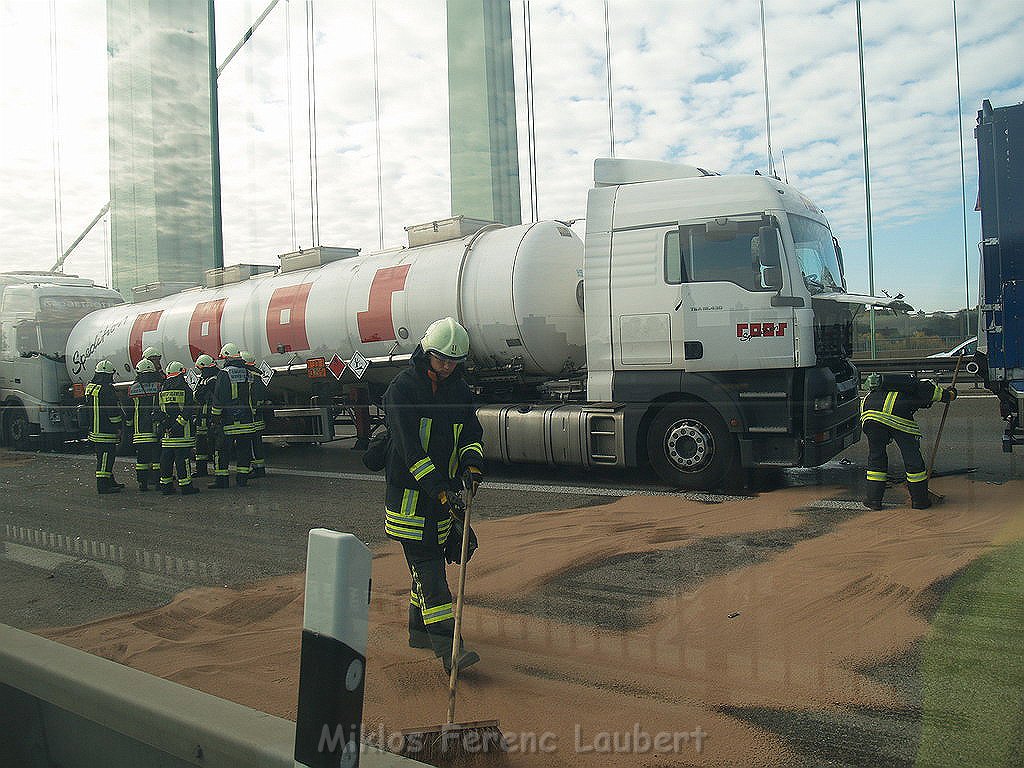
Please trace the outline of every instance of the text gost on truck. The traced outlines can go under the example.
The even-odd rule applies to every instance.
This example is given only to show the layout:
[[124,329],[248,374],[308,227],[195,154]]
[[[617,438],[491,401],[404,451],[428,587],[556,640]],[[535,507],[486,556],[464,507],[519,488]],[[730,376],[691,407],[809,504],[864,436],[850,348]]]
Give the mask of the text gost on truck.
[[278,427],[300,440],[295,424],[305,424],[304,439],[328,441],[358,402],[374,403],[411,354],[428,323],[450,314],[466,326],[471,336],[470,374],[479,394],[486,452],[491,460],[600,468],[651,465],[667,484],[692,489],[718,488],[740,477],[739,467],[819,465],[859,439],[857,373],[851,363],[852,309],[875,299],[846,293],[841,254],[820,208],[787,184],[765,176],[723,176],[687,166],[648,161],[598,159],[588,200],[585,242],[565,222],[547,221],[508,227],[457,218],[407,228],[410,246],[362,255],[357,249],[323,248],[282,256],[281,271],[92,314],[74,329],[68,347],[89,351],[70,372],[77,380],[94,360],[109,358],[128,374],[146,346],[162,348],[164,360],[192,361],[231,340],[262,358],[272,371]]
[[69,335],[76,322],[91,312],[123,303],[117,292],[76,276],[41,272],[23,271],[0,273],[0,434],[3,444],[16,448],[52,447],[81,436],[69,387],[71,382],[65,363],[65,353]]

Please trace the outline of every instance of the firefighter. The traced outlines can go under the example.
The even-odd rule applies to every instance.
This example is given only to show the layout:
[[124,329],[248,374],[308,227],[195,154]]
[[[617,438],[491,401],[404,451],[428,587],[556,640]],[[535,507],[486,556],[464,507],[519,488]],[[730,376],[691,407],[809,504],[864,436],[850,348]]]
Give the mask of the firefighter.
[[158,483],[160,464],[159,448],[160,438],[157,429],[159,421],[156,417],[160,387],[160,381],[154,364],[151,360],[144,358],[136,366],[136,378],[129,390],[131,401],[131,408],[128,414],[128,419],[133,429],[132,441],[136,451],[136,476],[140,491],[149,491],[149,482]]
[[154,364],[155,370],[158,375],[158,380],[162,382],[166,378],[166,374],[161,365],[162,353],[154,347],[150,346],[143,350],[142,359],[149,360]]
[[[469,352],[469,338],[465,329],[451,317],[432,322],[412,355],[411,364],[395,378],[384,395],[385,418],[391,443],[386,455],[385,534],[402,545],[412,578],[409,614],[409,645],[415,648],[430,648],[441,659],[446,671],[450,671],[454,626],[452,596],[447,582],[444,549],[454,518],[461,520],[465,509],[460,491],[474,494],[483,471],[482,433],[462,365]],[[479,661],[478,653],[460,647],[459,668],[465,668]]]
[[904,375],[881,375],[874,373],[867,377],[865,385],[869,392],[862,402],[861,420],[869,447],[866,478],[867,488],[864,504],[870,509],[880,510],[886,483],[888,465],[887,448],[888,442],[895,442],[903,458],[912,509],[926,509],[930,507],[927,472],[920,448],[921,431],[913,416],[918,409],[931,407],[934,402],[951,402],[958,396],[955,388],[941,388],[931,381]]
[[196,432],[197,441],[196,448],[196,466],[195,477],[208,477],[208,465],[213,455],[215,440],[215,430],[212,424],[211,413],[214,389],[219,368],[211,356],[203,353],[196,359],[196,364],[200,377],[200,381],[196,389],[195,396],[198,413]]
[[96,470],[97,490],[100,495],[120,492],[125,486],[115,480],[113,472],[120,429],[124,422],[124,414],[117,400],[113,385],[115,370],[112,363],[107,359],[97,362],[93,379],[85,388],[86,408],[90,423],[88,439],[94,446],[96,454]]
[[252,437],[252,477],[264,477],[266,473],[266,467],[263,437],[266,426],[264,414],[265,406],[268,401],[267,388],[262,379],[255,362],[255,355],[247,351],[241,351],[241,358],[252,375],[249,406],[252,413],[254,429]]
[[159,406],[162,429],[160,469],[160,480],[161,492],[165,495],[176,494],[175,475],[182,495],[196,494],[199,490],[192,485],[191,466],[191,455],[196,446],[195,425],[197,414],[193,394],[185,379],[186,368],[181,362],[173,361],[168,366],[165,379],[161,386],[159,397]]
[[218,426],[219,438],[215,455],[215,481],[207,487],[221,489],[229,486],[229,464],[233,454],[236,462],[236,482],[238,486],[246,486],[251,472],[252,438],[255,429],[249,404],[252,375],[246,368],[237,344],[229,342],[221,348],[220,357],[223,361],[223,367],[217,374],[211,415]]

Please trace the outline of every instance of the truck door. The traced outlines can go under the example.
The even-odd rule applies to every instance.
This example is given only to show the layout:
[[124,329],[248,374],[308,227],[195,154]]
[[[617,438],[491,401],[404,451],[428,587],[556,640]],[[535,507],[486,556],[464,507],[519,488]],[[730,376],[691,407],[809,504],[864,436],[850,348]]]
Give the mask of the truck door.
[[778,227],[773,217],[718,218],[714,220],[682,225],[666,235],[666,281],[675,286],[685,353],[685,369],[690,372],[784,368],[793,367],[795,358],[793,306],[774,306],[773,300],[789,281],[784,260],[779,257],[782,248]]
[[676,231],[672,226],[615,230],[612,237],[611,280],[612,343],[614,368],[618,370],[681,370],[684,366],[683,329],[679,319],[679,286],[666,279],[665,239]]

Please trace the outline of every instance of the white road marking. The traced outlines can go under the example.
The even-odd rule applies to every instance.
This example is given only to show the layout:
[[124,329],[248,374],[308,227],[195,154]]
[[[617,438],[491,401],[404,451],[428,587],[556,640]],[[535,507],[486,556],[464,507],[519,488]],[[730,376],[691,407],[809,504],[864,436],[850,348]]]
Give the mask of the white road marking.
[[[504,490],[551,493],[565,495],[585,495],[615,497],[643,495],[669,496],[707,503],[718,503],[751,499],[756,497],[696,492],[676,492],[665,490],[638,488],[617,488],[565,485],[551,485],[540,483],[525,483],[493,482],[485,480],[485,487]],[[268,465],[268,472],[277,475],[358,481],[384,482],[383,474],[336,472],[316,470],[300,470]],[[61,457],[94,462],[94,456],[83,454],[60,454]],[[134,458],[126,456],[116,457],[116,462],[134,467]],[[38,457],[49,455],[26,451],[11,451],[15,454]]]

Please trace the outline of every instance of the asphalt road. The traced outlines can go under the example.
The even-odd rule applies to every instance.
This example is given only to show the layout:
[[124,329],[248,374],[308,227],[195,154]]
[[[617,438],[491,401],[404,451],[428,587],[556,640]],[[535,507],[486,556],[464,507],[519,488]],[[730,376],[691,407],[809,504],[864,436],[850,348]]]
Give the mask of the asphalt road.
[[[267,455],[271,475],[246,489],[208,490],[186,499],[136,491],[127,457],[119,459],[117,475],[130,486],[118,496],[96,495],[91,454],[0,454],[0,584],[0,622],[23,628],[76,624],[119,612],[141,610],[162,604],[187,586],[239,584],[303,569],[308,530],[320,526],[352,532],[371,545],[384,541],[381,522],[383,475],[366,471],[348,440],[322,446],[271,446]],[[495,466],[474,510],[484,518],[606,503],[619,495],[667,491],[648,470],[593,471],[533,466]],[[977,477],[994,483],[1024,476],[1024,450],[1004,455],[999,442],[1001,427],[995,399],[968,393],[951,407],[936,466],[937,473],[975,468]],[[821,468],[758,473],[745,493],[768,492],[774,487],[800,485],[841,485],[857,497],[867,448],[863,441]],[[937,431],[941,407],[918,413],[928,447]],[[899,475],[902,467],[892,446],[891,474]]]

